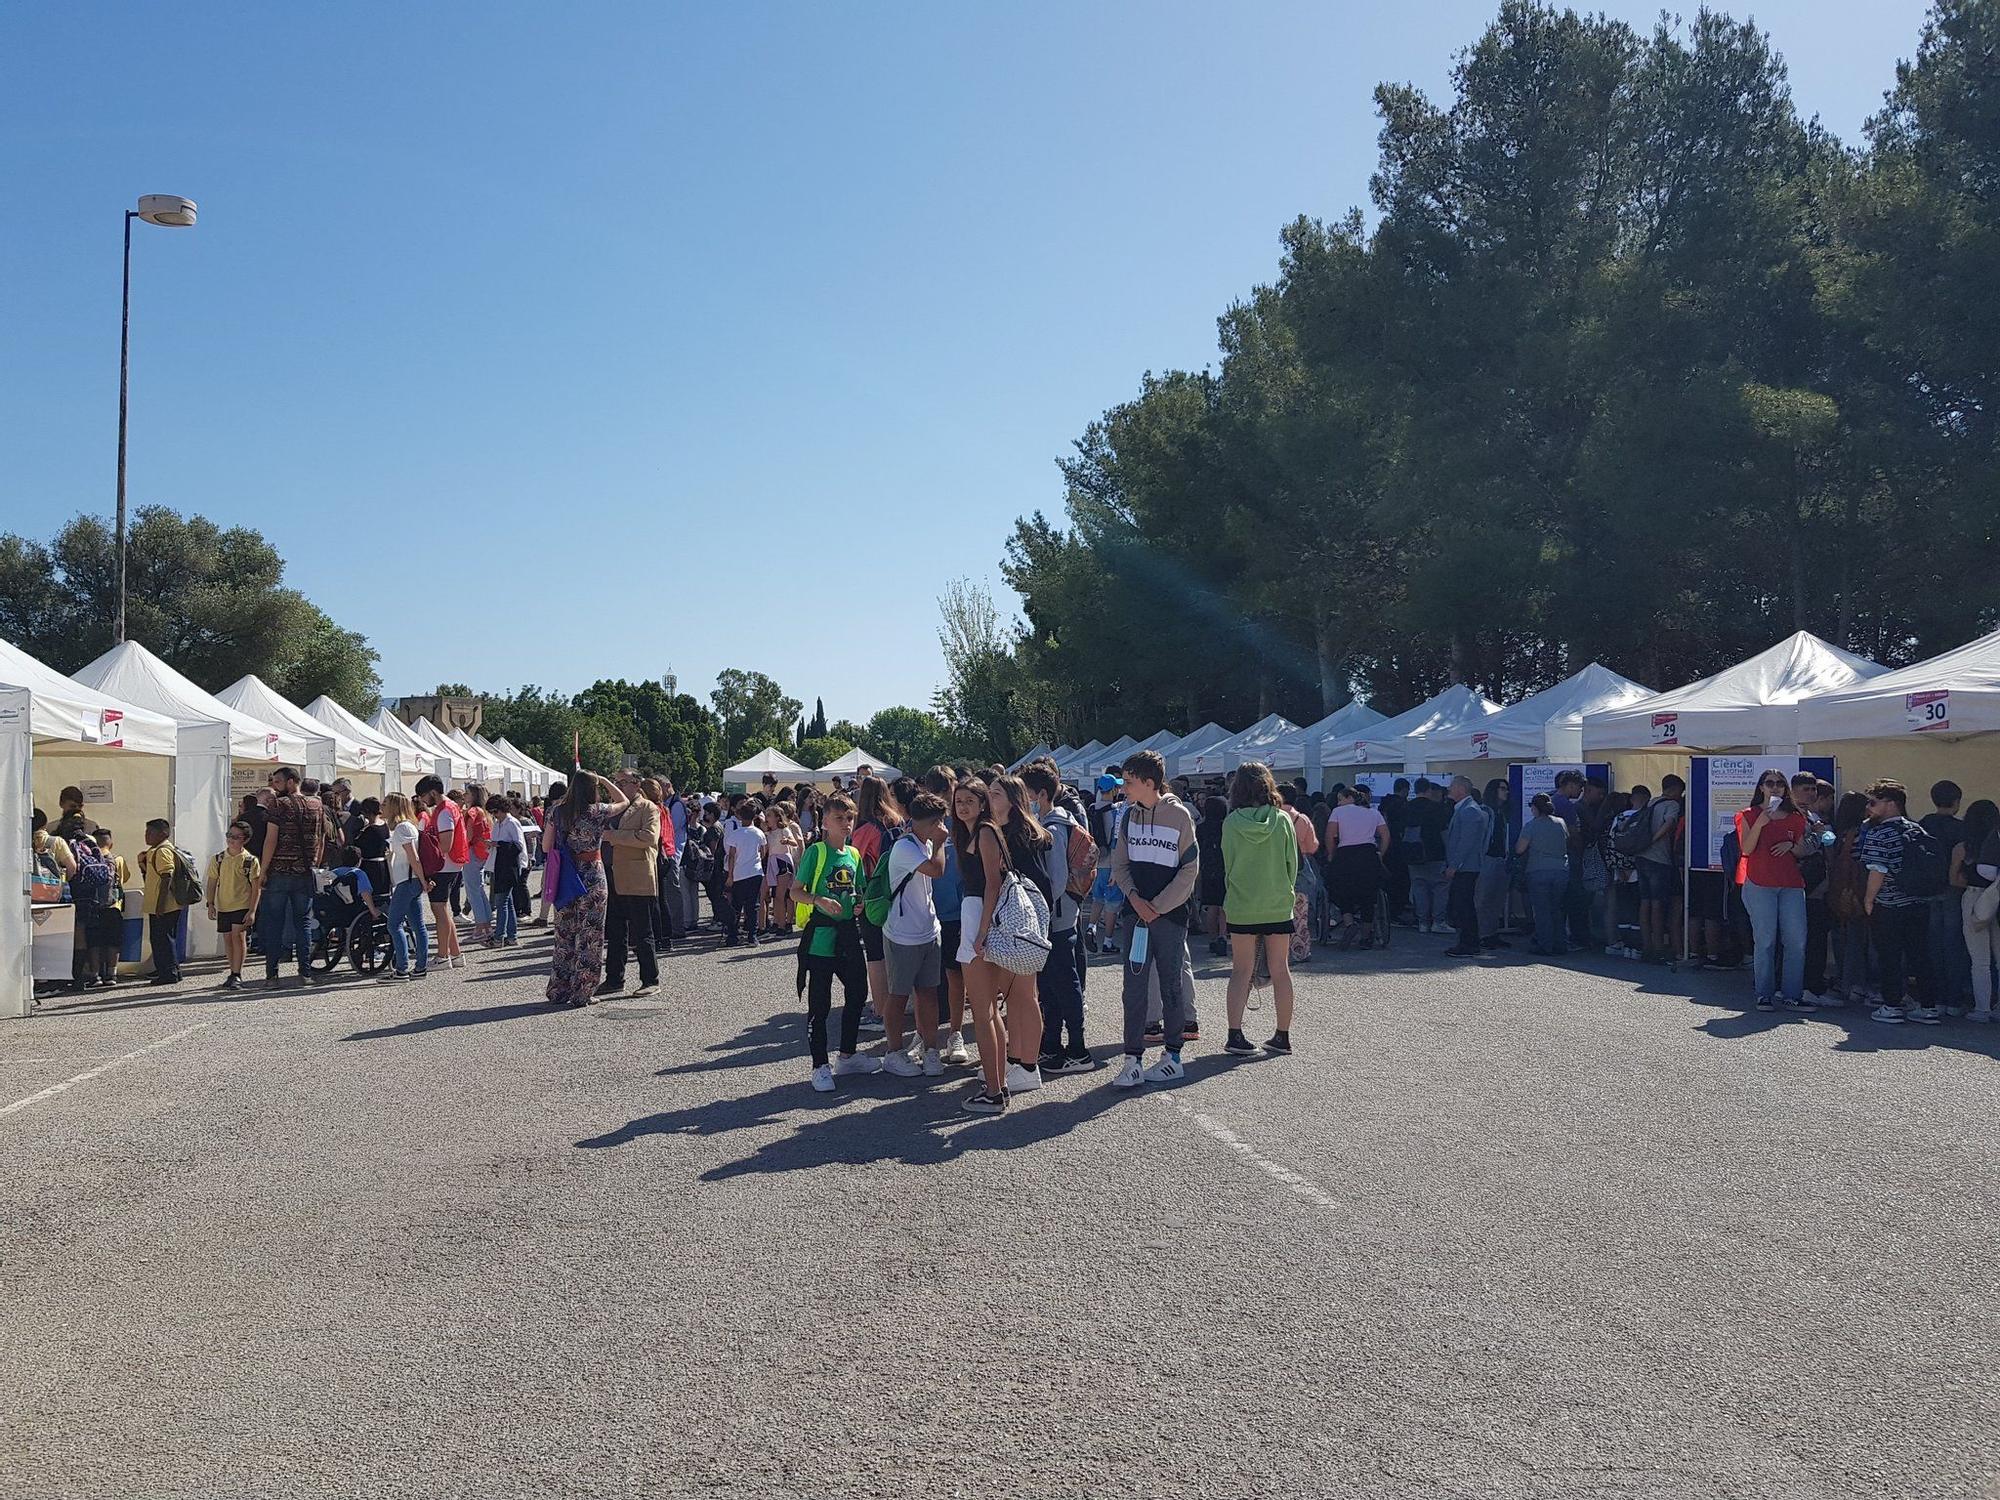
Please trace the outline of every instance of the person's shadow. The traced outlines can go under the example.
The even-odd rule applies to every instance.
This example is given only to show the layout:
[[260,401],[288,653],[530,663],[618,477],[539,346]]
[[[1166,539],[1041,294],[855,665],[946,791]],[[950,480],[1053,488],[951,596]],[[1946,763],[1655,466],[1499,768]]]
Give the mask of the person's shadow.
[[436,1030],[496,1022],[550,1013],[550,1007],[542,1000],[482,1008],[446,1011],[418,1017],[397,1025],[353,1033],[341,1039],[345,1041],[375,1040],[414,1035]]

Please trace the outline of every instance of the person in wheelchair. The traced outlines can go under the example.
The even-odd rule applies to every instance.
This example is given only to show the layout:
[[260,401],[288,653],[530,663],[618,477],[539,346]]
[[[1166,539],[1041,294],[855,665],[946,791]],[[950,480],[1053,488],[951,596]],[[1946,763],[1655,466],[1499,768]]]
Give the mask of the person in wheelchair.
[[372,930],[379,936],[386,936],[386,922],[375,902],[372,883],[367,873],[361,868],[358,849],[350,846],[342,851],[341,864],[329,871],[327,884],[314,898],[310,912],[317,940],[314,946],[316,954],[331,954],[336,959],[357,919],[365,910]]

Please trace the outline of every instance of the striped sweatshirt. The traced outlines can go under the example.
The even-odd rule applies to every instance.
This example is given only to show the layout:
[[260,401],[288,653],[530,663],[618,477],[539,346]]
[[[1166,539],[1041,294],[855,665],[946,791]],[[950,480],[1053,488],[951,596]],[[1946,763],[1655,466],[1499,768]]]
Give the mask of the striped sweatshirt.
[[1131,803],[1114,847],[1111,869],[1114,884],[1129,897],[1135,895],[1146,899],[1163,915],[1177,915],[1191,898],[1197,885],[1199,855],[1196,823],[1187,806],[1169,792],[1150,810]]

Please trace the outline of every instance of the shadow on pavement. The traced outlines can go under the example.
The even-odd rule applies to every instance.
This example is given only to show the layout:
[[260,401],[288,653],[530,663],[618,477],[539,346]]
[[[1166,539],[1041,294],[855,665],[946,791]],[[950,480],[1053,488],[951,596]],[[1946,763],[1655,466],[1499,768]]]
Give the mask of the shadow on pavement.
[[484,1008],[446,1011],[416,1018],[397,1025],[353,1033],[341,1040],[346,1041],[374,1040],[413,1035],[436,1030],[503,1021],[531,1016],[545,1016],[552,1013],[548,1004],[540,1000]]

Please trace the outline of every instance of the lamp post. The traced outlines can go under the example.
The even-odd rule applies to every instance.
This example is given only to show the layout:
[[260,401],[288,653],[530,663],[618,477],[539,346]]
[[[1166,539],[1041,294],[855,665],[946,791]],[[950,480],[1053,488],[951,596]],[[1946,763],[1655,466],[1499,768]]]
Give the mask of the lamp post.
[[116,485],[116,603],[114,625],[114,643],[123,643],[126,632],[126,475],[129,354],[130,275],[132,223],[135,218],[164,227],[192,227],[196,221],[196,203],[175,195],[142,195],[135,210],[125,211],[119,409]]

